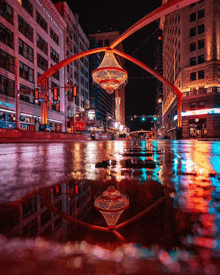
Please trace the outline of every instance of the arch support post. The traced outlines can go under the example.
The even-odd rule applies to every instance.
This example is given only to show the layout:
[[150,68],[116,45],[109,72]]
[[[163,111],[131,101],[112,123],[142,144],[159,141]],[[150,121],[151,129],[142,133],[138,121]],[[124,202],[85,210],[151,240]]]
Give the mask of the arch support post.
[[41,88],[41,100],[42,98],[41,107],[41,130],[46,130],[46,125],[48,122],[48,111],[47,107],[48,95],[48,78],[44,78],[40,84]]
[[182,139],[182,97],[178,96],[177,97],[177,133],[176,138],[178,139]]

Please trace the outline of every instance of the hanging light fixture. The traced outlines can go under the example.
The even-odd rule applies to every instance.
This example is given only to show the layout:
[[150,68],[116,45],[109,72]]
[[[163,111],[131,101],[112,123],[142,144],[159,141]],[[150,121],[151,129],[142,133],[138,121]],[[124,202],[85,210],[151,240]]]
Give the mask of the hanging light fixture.
[[95,200],[94,205],[95,209],[97,209],[104,217],[108,226],[108,228],[114,229],[118,220],[120,216],[124,211],[126,209],[129,207],[129,203],[128,199],[117,190],[116,190],[114,186],[109,186],[107,190],[105,191]]
[[107,50],[103,59],[100,65],[97,69],[93,71],[92,76],[94,81],[104,89],[105,89],[108,94],[112,94],[114,91],[116,89],[121,85],[127,80],[127,71],[122,68],[117,61],[112,51],[111,50]]

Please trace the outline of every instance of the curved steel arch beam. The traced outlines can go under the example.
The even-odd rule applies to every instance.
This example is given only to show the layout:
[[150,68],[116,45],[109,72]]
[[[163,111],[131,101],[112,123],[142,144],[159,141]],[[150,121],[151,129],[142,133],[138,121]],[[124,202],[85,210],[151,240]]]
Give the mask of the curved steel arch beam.
[[109,48],[107,47],[101,47],[103,48],[92,49],[87,51],[81,52],[75,55],[69,57],[63,60],[55,65],[49,69],[38,78],[38,85],[40,85],[43,80],[47,79],[59,70],[65,66],[76,60],[89,55],[105,51]]
[[170,87],[172,91],[176,94],[177,98],[177,125],[178,127],[182,127],[182,118],[181,114],[182,108],[182,99],[183,95],[182,92],[169,81],[157,72],[145,64],[138,60],[126,54],[125,53],[115,49],[112,49],[113,52],[118,55],[134,63],[145,70],[150,73],[164,84]]
[[125,53],[115,49],[112,49],[113,52],[118,55],[134,63],[145,70],[150,73],[159,80],[163,83],[171,88],[176,95],[178,97],[182,98],[183,96],[181,91],[177,88],[169,81],[156,71],[147,65],[129,55],[125,54]]
[[109,47],[112,49],[114,48],[120,43],[128,37],[145,26],[158,19],[172,12],[180,9],[190,4],[199,1],[197,0],[171,0],[150,13],[144,17],[119,36]]

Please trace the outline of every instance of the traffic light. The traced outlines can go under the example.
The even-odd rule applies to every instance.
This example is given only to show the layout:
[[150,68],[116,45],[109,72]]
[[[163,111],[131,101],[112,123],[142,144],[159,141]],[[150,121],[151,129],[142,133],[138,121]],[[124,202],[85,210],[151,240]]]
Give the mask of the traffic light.
[[141,121],[146,121],[146,117],[143,115],[142,114]]
[[77,86],[74,86],[73,89],[73,96],[76,97],[77,95]]
[[57,101],[58,99],[58,90],[59,89],[55,88],[54,87],[53,96],[54,101]]
[[35,90],[35,99],[39,99],[39,90]]
[[154,120],[155,122],[158,120],[157,116],[154,116],[153,118],[153,122]]

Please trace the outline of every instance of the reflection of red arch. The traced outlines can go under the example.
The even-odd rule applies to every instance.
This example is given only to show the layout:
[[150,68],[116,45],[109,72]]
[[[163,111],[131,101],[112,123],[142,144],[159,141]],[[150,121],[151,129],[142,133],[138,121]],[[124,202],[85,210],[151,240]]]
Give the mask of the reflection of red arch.
[[[149,14],[136,23],[112,43],[109,48],[114,49],[114,47],[123,41],[123,40],[148,24],[167,14],[177,10],[186,6],[190,4],[199,1],[197,0],[171,0]],[[95,49],[79,53],[64,60],[60,62],[48,70],[42,75],[38,79],[38,83],[42,89],[42,97],[46,100],[42,104],[41,110],[42,124],[47,124],[47,105],[46,101],[47,95],[46,96],[47,79],[57,71],[63,67],[76,60],[85,56],[108,50],[105,48],[98,48],[100,49]],[[178,127],[182,127],[181,111],[182,101],[182,93],[171,83],[160,75],[155,71],[143,63],[123,53],[117,52],[117,53],[131,61],[140,66],[144,69],[150,72],[157,78],[172,89],[177,96],[177,116],[178,120],[177,125]],[[114,51],[116,54],[116,49]]]

